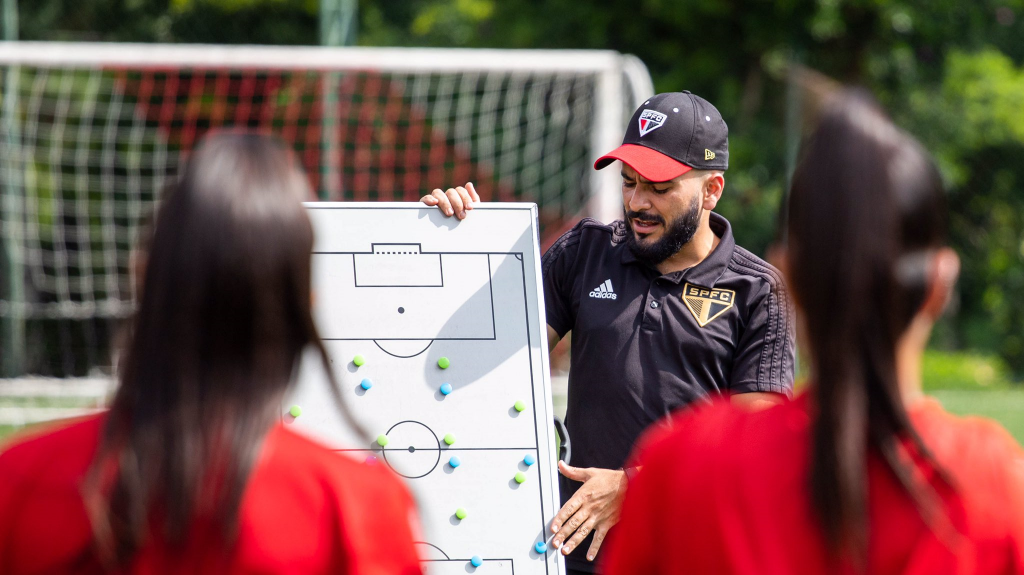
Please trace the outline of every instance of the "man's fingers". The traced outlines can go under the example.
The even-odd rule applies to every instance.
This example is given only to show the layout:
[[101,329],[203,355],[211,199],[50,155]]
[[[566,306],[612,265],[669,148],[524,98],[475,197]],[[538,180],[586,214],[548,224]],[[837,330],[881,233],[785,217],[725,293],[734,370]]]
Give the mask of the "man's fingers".
[[556,515],[552,521],[551,527],[551,531],[555,533],[559,532],[563,524],[571,517],[572,517],[581,506],[582,502],[578,497],[573,497],[568,501],[566,502]]
[[594,530],[594,537],[587,553],[587,561],[593,561],[596,557],[598,552],[609,530],[603,525]]
[[454,215],[460,220],[465,217],[464,205],[463,200],[459,192],[453,188],[449,188],[446,192],[446,195],[450,202],[452,210],[454,211]]
[[460,186],[455,189],[459,194],[463,204],[465,210],[473,210],[473,200],[470,193],[465,187]]
[[561,548],[561,552],[565,555],[570,554],[577,546],[581,544],[594,528],[596,521],[592,518],[588,519],[575,531],[575,533]]
[[[583,526],[588,523],[589,513],[586,509],[581,509],[568,519],[558,532],[552,539],[552,543],[555,548],[562,548],[567,541],[571,541]],[[589,533],[589,526],[586,532]]]
[[447,216],[453,215],[453,211],[449,200],[445,193],[439,189],[435,189],[430,193],[436,200],[437,207]]
[[567,464],[563,461],[559,460],[558,465],[559,470],[562,474],[570,479],[577,481],[584,482],[591,476],[588,470],[584,468],[583,469],[574,467]]
[[460,220],[465,218],[467,210],[473,209],[473,204],[481,200],[472,183],[467,183],[465,187],[461,186],[445,190],[435,189],[428,195],[421,198],[421,202],[429,206],[436,206],[447,216],[455,216]]

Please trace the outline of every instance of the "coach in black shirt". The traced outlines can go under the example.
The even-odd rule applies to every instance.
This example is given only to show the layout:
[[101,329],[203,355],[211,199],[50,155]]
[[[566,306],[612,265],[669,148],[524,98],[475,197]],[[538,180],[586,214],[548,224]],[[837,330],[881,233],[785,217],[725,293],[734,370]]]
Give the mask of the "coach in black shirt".
[[[542,271],[550,348],[571,330],[571,357],[566,424],[573,442],[571,466],[561,462],[563,506],[553,521],[553,544],[566,554],[569,572],[592,572],[598,549],[616,518],[630,476],[643,470],[622,468],[637,438],[646,428],[678,408],[722,394],[753,408],[768,407],[791,393],[796,352],[789,303],[779,271],[735,243],[728,220],[712,212],[722,194],[728,161],[727,126],[714,105],[695,95],[685,92],[656,95],[636,109],[621,146],[596,161],[596,170],[616,162],[621,171],[625,220],[606,225],[587,218],[559,239],[543,256]],[[471,184],[426,196],[423,201],[462,218],[471,201],[478,200]]]

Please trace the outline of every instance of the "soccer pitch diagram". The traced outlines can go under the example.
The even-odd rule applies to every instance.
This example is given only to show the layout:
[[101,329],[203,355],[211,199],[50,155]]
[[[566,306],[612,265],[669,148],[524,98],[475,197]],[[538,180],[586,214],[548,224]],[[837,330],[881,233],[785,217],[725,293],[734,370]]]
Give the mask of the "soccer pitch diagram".
[[285,423],[365,465],[385,465],[401,476],[414,495],[423,529],[418,547],[427,575],[465,574],[563,574],[562,556],[546,546],[550,522],[559,507],[555,444],[535,205],[510,203],[479,205],[463,222],[418,203],[311,203],[307,205],[316,236],[312,259],[314,314],[349,411],[366,432],[365,438],[344,422],[336,407],[322,373],[312,360],[305,362],[294,390],[285,403]]

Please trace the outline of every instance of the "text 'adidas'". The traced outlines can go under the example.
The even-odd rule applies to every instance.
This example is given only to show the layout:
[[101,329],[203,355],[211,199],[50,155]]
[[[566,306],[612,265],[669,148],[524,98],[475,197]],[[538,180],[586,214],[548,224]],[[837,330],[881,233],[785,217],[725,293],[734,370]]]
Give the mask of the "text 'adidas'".
[[589,297],[600,299],[610,299],[614,300],[617,299],[617,295],[613,290],[610,279],[608,279],[599,286],[589,293]]

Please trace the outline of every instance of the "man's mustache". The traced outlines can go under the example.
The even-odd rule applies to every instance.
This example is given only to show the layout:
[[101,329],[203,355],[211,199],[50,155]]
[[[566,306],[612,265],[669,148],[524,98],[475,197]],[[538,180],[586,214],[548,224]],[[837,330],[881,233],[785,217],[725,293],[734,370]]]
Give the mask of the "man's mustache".
[[661,216],[644,212],[638,212],[627,210],[626,214],[629,221],[636,219],[647,222],[662,223],[665,223]]

